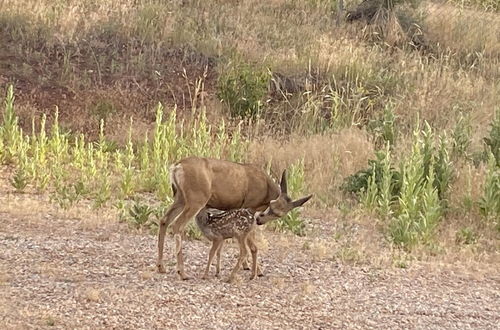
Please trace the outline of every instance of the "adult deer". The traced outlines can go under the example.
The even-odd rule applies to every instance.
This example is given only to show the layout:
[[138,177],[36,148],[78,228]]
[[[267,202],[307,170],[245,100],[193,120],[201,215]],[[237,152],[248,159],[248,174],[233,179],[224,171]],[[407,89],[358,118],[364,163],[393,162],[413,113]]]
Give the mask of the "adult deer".
[[172,165],[170,169],[174,201],[160,222],[158,238],[158,251],[157,268],[159,273],[164,273],[163,254],[165,236],[167,227],[171,224],[175,242],[175,253],[177,260],[176,271],[182,280],[189,279],[184,270],[184,263],[182,251],[182,240],[187,223],[202,209],[206,207],[222,210],[227,210],[241,208],[247,208],[257,211],[265,210],[273,215],[285,214],[289,210],[297,205],[305,203],[311,196],[305,197],[293,202],[287,195],[286,174],[284,170],[279,187],[262,169],[253,165],[236,163],[222,160],[196,157],[188,157]]

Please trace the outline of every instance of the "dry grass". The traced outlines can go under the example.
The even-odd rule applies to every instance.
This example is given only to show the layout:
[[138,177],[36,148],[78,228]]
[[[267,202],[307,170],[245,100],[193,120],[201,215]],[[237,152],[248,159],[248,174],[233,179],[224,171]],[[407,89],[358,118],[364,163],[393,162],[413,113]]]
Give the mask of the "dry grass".
[[277,178],[282,170],[300,159],[304,160],[307,190],[316,195],[316,203],[331,205],[341,201],[339,187],[345,177],[365,167],[368,160],[373,157],[373,147],[366,132],[356,128],[344,129],[336,134],[304,136],[293,136],[285,141],[278,142],[272,137],[260,139],[251,144],[249,150],[249,161],[264,166],[269,166]]

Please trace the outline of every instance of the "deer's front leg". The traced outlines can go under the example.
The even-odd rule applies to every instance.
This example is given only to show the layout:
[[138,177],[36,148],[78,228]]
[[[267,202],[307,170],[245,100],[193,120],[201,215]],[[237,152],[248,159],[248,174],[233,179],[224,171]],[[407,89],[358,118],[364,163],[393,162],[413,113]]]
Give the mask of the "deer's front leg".
[[250,278],[250,280],[255,279],[258,274],[260,270],[257,264],[257,256],[258,250],[252,236],[250,235],[247,240],[251,253],[252,257],[252,274]]

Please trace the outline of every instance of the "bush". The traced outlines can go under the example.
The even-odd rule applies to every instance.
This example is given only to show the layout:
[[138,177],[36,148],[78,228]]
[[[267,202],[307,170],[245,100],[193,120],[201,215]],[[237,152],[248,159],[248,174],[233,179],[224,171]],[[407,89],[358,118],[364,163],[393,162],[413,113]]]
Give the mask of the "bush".
[[476,243],[478,239],[478,235],[470,228],[466,227],[461,229],[456,233],[456,237],[455,240],[457,244],[464,244],[468,245]]
[[483,194],[479,202],[479,206],[481,214],[487,219],[495,219],[497,222],[497,228],[500,229],[500,223],[498,220],[500,217],[500,167],[496,163],[495,158],[491,152],[489,155],[488,170],[485,181],[483,187]]
[[498,108],[495,113],[494,119],[491,124],[491,129],[489,133],[489,137],[484,137],[484,141],[489,149],[489,150],[493,155],[496,161],[496,165],[500,168],[500,108]]
[[[368,191],[370,178],[375,177],[374,181],[378,191],[383,191],[384,173],[384,164],[385,160],[388,156],[387,150],[381,150],[376,152],[376,159],[367,161],[369,166],[367,169],[361,170],[351,175],[344,179],[344,182],[341,186],[341,190],[348,193],[352,193],[358,195],[364,191]],[[401,188],[401,173],[392,167],[390,167],[391,196],[398,196]]]
[[358,172],[346,178],[341,188],[345,191],[357,194],[365,208],[371,210],[375,209],[381,215],[386,218],[394,215],[388,227],[390,239],[396,244],[405,248],[409,249],[419,242],[429,242],[443,212],[446,206],[446,197],[453,175],[452,165],[449,159],[447,138],[440,136],[437,143],[432,130],[427,123],[422,131],[418,126],[414,134],[414,140],[411,154],[401,163],[399,172],[391,166],[391,155],[389,141],[385,150],[376,152],[376,160],[369,160],[369,168]]
[[269,74],[263,70],[246,63],[240,62],[233,62],[228,65],[219,76],[217,87],[217,95],[221,101],[227,105],[232,116],[245,118],[248,117],[254,117],[259,114],[263,104],[263,99],[267,92],[270,78]]
[[471,122],[470,115],[464,115],[461,113],[452,133],[452,151],[453,155],[468,158],[468,154],[471,143],[472,133],[472,127]]

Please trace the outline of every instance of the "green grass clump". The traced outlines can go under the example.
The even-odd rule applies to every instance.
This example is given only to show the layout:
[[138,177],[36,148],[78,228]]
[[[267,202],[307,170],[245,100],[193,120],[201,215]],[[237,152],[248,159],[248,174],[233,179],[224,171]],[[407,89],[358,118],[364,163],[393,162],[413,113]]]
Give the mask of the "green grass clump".
[[266,70],[255,67],[249,64],[237,61],[229,63],[219,76],[217,86],[217,95],[221,101],[227,105],[232,116],[245,118],[258,116],[264,104],[264,97],[267,93],[270,77]]

